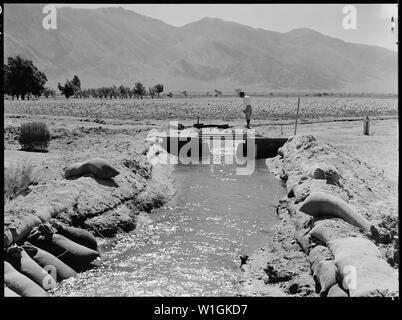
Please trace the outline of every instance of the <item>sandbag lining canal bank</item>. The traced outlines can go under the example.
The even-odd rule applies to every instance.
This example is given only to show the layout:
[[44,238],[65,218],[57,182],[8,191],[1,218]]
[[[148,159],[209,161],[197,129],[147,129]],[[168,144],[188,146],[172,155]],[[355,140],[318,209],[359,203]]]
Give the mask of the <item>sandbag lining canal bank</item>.
[[[399,258],[397,202],[393,187],[383,175],[359,160],[326,144],[320,142],[311,136],[296,136],[290,138],[280,150],[278,156],[267,160],[267,164],[271,171],[286,184],[288,195],[279,203],[277,212],[282,222],[276,228],[271,247],[265,248],[250,257],[248,264],[243,267],[243,295],[276,295],[281,292],[297,296],[373,296],[394,296],[399,294],[397,272]],[[356,220],[351,219],[347,222],[338,216],[312,217],[307,205],[323,193],[326,198],[335,199],[341,207],[346,208],[346,216],[359,217],[360,227],[355,226]],[[354,266],[357,273],[357,289],[344,290],[347,282],[344,266]]]
[[[38,161],[35,154],[25,153],[25,158],[29,157],[34,167],[34,174],[38,176],[38,184],[30,186],[27,194],[21,195],[7,203],[5,207],[4,226],[4,250],[15,244],[23,244],[30,232],[36,227],[54,218],[69,226],[73,226],[88,230],[98,237],[111,237],[120,231],[126,232],[134,229],[136,225],[136,215],[142,211],[147,212],[165,203],[174,193],[169,174],[169,170],[159,170],[150,164],[147,157],[137,152],[139,143],[128,136],[119,135],[119,140],[112,140],[116,145],[104,139],[101,143],[89,146],[81,151],[69,152],[62,147],[62,153],[57,149],[46,154],[38,155],[42,158]],[[102,157],[109,163],[118,170],[119,174],[111,179],[101,179],[93,175],[87,175],[66,179],[64,173],[65,169],[69,164],[86,160],[94,157]],[[15,158],[24,157],[24,152],[20,151],[9,151],[6,155],[7,161],[5,171],[11,165],[17,165],[16,160],[14,164],[9,160]],[[117,147],[123,144],[124,148]]]
[[169,182],[169,177],[161,171],[154,173],[151,166],[145,157],[137,154],[136,156],[110,159],[110,163],[119,170],[120,174],[112,179],[105,180],[90,176],[83,176],[76,179],[54,179],[42,184],[30,187],[30,193],[7,204],[5,209],[4,234],[4,248],[8,247],[13,243],[21,242],[29,233],[33,227],[45,222],[52,218],[56,218],[69,225],[88,229],[98,236],[105,237],[110,237],[120,230],[129,231],[135,228],[135,215],[142,211],[149,211],[153,208],[161,205],[172,196],[173,192]]

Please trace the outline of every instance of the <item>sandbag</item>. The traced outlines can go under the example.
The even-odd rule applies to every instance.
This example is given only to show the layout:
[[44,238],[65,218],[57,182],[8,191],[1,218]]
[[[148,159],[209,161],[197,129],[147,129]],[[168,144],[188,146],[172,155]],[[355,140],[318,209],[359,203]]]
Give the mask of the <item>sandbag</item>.
[[293,181],[289,180],[289,177],[288,180],[286,182],[287,197],[290,198],[294,197],[294,193],[293,191],[295,184]]
[[4,249],[8,248],[13,242],[13,237],[11,232],[9,228],[5,226],[4,227]]
[[96,177],[102,179],[109,179],[119,174],[119,171],[112,166],[105,160],[101,158],[94,158],[83,162],[73,163],[66,168],[65,173],[65,178],[71,178],[75,177],[77,178],[82,176],[86,174],[92,174]]
[[4,286],[4,297],[19,297],[21,296],[10,289],[8,287]]
[[329,249],[336,259],[340,259],[346,256],[365,256],[365,255],[374,257],[381,258],[382,256],[376,245],[371,241],[367,239],[358,237],[348,237],[346,238],[336,239],[328,242],[327,245]]
[[334,240],[338,238],[338,236],[335,231],[331,228],[324,226],[321,224],[317,224],[311,229],[309,233],[312,238],[324,244],[325,244],[329,241]]
[[47,292],[40,286],[26,276],[22,274],[15,270],[11,264],[4,260],[4,284],[10,289],[19,295],[23,297],[44,296],[48,296]]
[[311,194],[315,192],[323,192],[331,194],[335,196],[339,197],[346,202],[349,202],[349,198],[347,194],[343,190],[337,186],[329,184],[324,180],[314,179],[303,180],[302,183],[294,185],[293,191],[295,198],[295,203],[299,203],[303,201]]
[[294,187],[298,184],[299,180],[299,177],[291,176],[289,176],[286,182],[287,196],[290,198],[294,197],[294,190],[293,192]]
[[337,197],[327,193],[323,192],[314,192],[307,197],[299,209],[301,212],[305,213],[314,217],[319,217],[323,216],[336,217],[341,218],[350,224],[359,228],[367,232],[370,232],[371,224],[369,221],[356,212],[343,200]]
[[58,258],[63,262],[72,268],[76,271],[80,271],[87,267],[92,261],[99,257],[99,253],[93,250],[76,243],[61,235],[56,233],[47,233],[43,229],[42,231],[28,239],[29,242],[38,247],[54,255]]
[[321,245],[316,246],[310,250],[308,259],[310,264],[310,266],[312,273],[312,275],[317,265],[320,261],[326,260],[330,260],[334,259],[330,251],[326,247]]
[[278,148],[278,155],[282,158],[286,157],[285,156],[285,152],[283,147],[279,147],[281,148]]
[[328,292],[327,297],[349,297],[347,292],[342,289],[339,285],[340,284],[336,283],[330,288]]
[[308,255],[310,251],[315,245],[312,243],[311,238],[309,234],[306,229],[298,229],[295,233],[295,235],[294,235],[297,242],[303,251],[304,252]]
[[28,242],[26,242],[21,246],[34,261],[43,268],[45,268],[52,273],[56,273],[53,276],[57,282],[76,276],[77,274],[73,269],[59,259],[53,255],[33,245]]
[[67,226],[53,219],[50,223],[57,231],[57,233],[62,235],[67,238],[77,243],[93,250],[98,251],[97,241],[94,235],[90,232],[86,230],[79,228]]
[[49,273],[34,261],[25,251],[22,247],[14,246],[7,249],[6,255],[6,259],[16,270],[29,278],[44,289],[48,290],[55,287],[56,283],[56,279],[52,277],[52,273]]
[[53,207],[52,207],[47,204],[48,205],[44,205],[36,209],[35,214],[36,216],[40,218],[41,222],[43,223],[47,222],[51,218],[56,216],[58,211]]
[[344,290],[348,290],[350,297],[359,297],[384,296],[399,289],[398,279],[394,270],[390,267],[386,261],[375,256],[363,255],[355,255],[351,256],[343,256],[334,260],[338,270],[339,280]]
[[30,213],[19,214],[11,213],[9,214],[5,213],[4,224],[7,228],[7,242],[9,242],[9,235],[11,234],[12,239],[12,243],[15,243],[21,240],[29,234],[31,230],[42,223],[41,219],[35,215]]
[[313,271],[313,278],[316,284],[316,293],[320,293],[320,296],[326,296],[327,292],[336,282],[336,278],[337,268],[335,264],[334,260],[323,260],[318,263]]
[[307,176],[313,179],[322,179],[326,180],[328,184],[338,185],[341,176],[337,170],[334,166],[328,163],[324,162],[315,162],[311,163],[308,163],[310,164],[304,166],[304,171]]

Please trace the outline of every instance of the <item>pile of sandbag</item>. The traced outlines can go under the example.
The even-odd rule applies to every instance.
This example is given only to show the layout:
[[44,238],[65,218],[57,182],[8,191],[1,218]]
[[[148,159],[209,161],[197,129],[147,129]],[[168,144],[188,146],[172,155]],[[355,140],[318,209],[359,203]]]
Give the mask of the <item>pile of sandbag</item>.
[[333,195],[321,192],[313,193],[301,204],[299,211],[313,217],[313,227],[301,236],[299,231],[296,236],[303,249],[309,256],[311,271],[316,284],[316,292],[325,297],[351,297],[390,296],[398,293],[398,279],[394,269],[383,259],[376,245],[371,241],[363,237],[359,230],[368,233],[375,227],[366,219],[356,212],[343,200]]
[[331,146],[320,142],[311,136],[295,136],[289,138],[286,144],[278,150],[279,156],[266,162],[269,168],[287,184],[287,207],[296,206],[294,217],[310,216],[311,224],[305,226],[296,224],[295,239],[302,249],[308,256],[311,272],[316,284],[316,292],[322,296],[339,297],[394,296],[399,292],[397,272],[383,258],[374,242],[385,244],[392,242],[391,231],[369,221],[381,217],[376,210],[372,210],[372,204],[381,200],[382,183],[379,176],[374,175],[368,166],[347,154],[336,150]]
[[34,228],[23,243],[17,243],[10,246],[5,250],[4,273],[4,296],[21,296],[25,297],[36,296],[48,296],[47,291],[55,288],[58,282],[74,276],[79,272],[84,270],[90,267],[94,260],[100,256],[96,239],[91,233],[85,230],[78,228],[66,226],[55,220],[48,223],[44,223]]

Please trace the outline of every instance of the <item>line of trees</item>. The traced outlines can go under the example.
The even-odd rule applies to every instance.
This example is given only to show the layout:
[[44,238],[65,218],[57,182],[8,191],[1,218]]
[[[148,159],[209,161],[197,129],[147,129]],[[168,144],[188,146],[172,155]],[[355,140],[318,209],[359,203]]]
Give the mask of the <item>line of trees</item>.
[[120,98],[121,99],[129,99],[134,98],[141,99],[145,96],[149,95],[153,98],[163,92],[164,88],[163,84],[158,84],[152,87],[147,90],[145,86],[140,82],[136,82],[133,88],[124,85],[108,87],[93,88],[85,89],[81,88],[81,82],[76,74],[72,80],[65,79],[67,80],[63,86],[58,82],[58,89],[67,99],[72,96],[76,98],[85,98],[114,99]]
[[[25,100],[26,97],[29,101],[30,95],[38,98],[42,95],[46,98],[56,96],[56,91],[49,87],[45,87],[47,80],[45,73],[41,72],[32,62],[18,55],[15,57],[8,57],[7,62],[3,67],[4,87],[4,93],[11,96],[13,100],[18,99]],[[56,88],[68,99],[72,96],[76,98],[91,98],[89,97],[104,99],[120,98],[124,99],[133,98],[141,98],[149,94],[153,99],[156,95],[158,98],[164,90],[163,84],[158,84],[147,89],[141,82],[136,82],[133,88],[121,85],[118,88],[117,86],[86,89],[81,88],[81,81],[76,74],[70,81],[68,78],[62,86],[59,82]]]
[[[49,87],[44,87],[47,80],[47,76],[35,66],[31,60],[24,59],[19,56],[14,57],[8,57],[8,64],[4,66],[4,93],[10,95],[14,101],[14,98],[25,100],[26,97],[29,101],[30,96],[39,97],[42,95],[47,98],[56,96],[56,91]],[[135,98],[139,99],[149,95],[152,98],[159,97],[164,90],[164,85],[159,83],[147,89],[141,82],[136,82],[132,88],[122,85],[118,86],[85,89],[81,87],[81,82],[78,76],[75,74],[71,80],[67,79],[63,85],[58,83],[57,87],[61,94],[68,99],[71,97],[80,98],[119,99],[128,99]],[[220,90],[214,89],[214,95],[217,97],[223,95]],[[180,92],[185,97],[189,96],[187,90]],[[172,91],[167,94],[168,97],[173,97]],[[210,96],[210,92],[207,92],[207,96]]]

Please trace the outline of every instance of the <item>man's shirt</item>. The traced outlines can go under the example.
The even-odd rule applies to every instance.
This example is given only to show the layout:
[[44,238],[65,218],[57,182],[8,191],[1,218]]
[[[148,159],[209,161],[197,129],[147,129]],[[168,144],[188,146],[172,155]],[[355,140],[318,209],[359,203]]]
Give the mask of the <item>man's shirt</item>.
[[245,112],[246,119],[250,119],[252,111],[251,105],[251,101],[250,97],[246,95],[246,96],[243,97],[244,106],[245,108],[244,112]]
[[249,96],[247,95],[246,95],[243,97],[244,107],[248,107],[246,106],[251,105],[251,100]]

